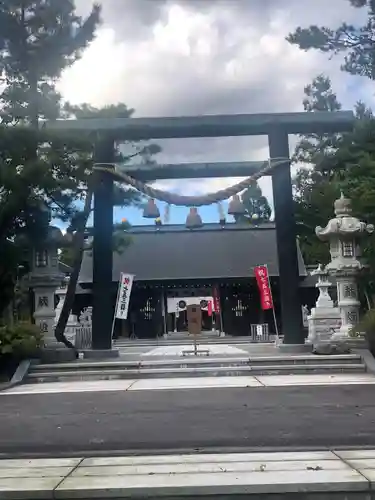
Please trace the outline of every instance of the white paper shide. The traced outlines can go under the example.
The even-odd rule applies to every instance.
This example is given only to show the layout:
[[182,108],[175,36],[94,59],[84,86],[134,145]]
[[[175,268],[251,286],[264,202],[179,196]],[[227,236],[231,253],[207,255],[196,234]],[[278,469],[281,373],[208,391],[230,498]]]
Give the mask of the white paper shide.
[[121,273],[120,277],[117,297],[115,317],[118,319],[127,319],[131,292],[134,278],[134,275],[123,273]]

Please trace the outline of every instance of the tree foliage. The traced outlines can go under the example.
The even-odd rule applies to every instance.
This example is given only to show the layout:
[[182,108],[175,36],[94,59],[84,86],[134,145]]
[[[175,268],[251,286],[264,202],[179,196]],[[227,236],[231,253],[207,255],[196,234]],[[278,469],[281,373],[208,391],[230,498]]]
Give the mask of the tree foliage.
[[[334,217],[333,208],[334,201],[339,197],[341,191],[352,199],[354,214],[369,223],[375,223],[375,121],[370,110],[362,103],[357,103],[355,110],[356,120],[354,129],[352,133],[315,136],[303,136],[296,148],[295,160],[306,163],[298,170],[295,180],[295,202],[297,226],[302,251],[307,264],[326,263],[329,256],[327,245],[320,242],[315,235],[315,226],[325,226],[330,218]],[[305,90],[306,98],[304,102],[305,111],[321,112],[323,102],[327,102],[324,109],[333,112],[341,107],[332,89],[329,79],[319,76]],[[375,264],[372,238],[363,251],[371,263],[372,275],[375,271]]]
[[269,220],[271,215],[272,211],[268,202],[267,198],[263,196],[262,191],[258,183],[255,180],[241,195],[241,200],[245,208],[246,212],[244,215],[239,215],[235,217],[236,222],[261,223]]
[[[26,233],[34,241],[41,237],[48,224],[40,209],[41,202],[47,206],[52,214],[52,218],[64,221],[73,237],[74,259],[76,266],[72,273],[78,276],[85,228],[91,209],[92,188],[90,184],[93,164],[93,146],[89,137],[66,134],[51,133],[38,126],[40,119],[53,119],[66,116],[79,118],[108,117],[131,117],[134,111],[123,103],[98,109],[86,104],[79,106],[63,105],[55,85],[63,70],[78,60],[89,43],[93,40],[100,21],[101,8],[95,4],[88,16],[84,18],[77,15],[74,0],[8,0],[0,3],[0,75],[4,84],[0,97],[0,314],[12,297],[15,278],[19,278],[20,266],[23,262],[22,252],[14,245],[18,235]],[[137,155],[144,161],[152,161],[152,155],[160,150],[156,145],[139,143],[118,147],[117,161],[124,163]],[[117,205],[128,205],[141,203],[141,197],[132,189],[116,184],[115,199]],[[130,242],[126,232],[117,227],[113,238],[117,249],[123,248]],[[66,306],[60,327],[70,307]]]
[[84,50],[93,39],[100,20],[101,10],[100,6],[95,4],[88,16],[84,18],[77,15],[74,0],[8,0],[0,2],[0,71],[6,86],[1,96],[1,118],[5,123],[26,122],[37,123],[38,117],[53,119],[58,117],[60,112],[60,97],[55,87],[56,79],[60,77],[63,70],[79,59]]
[[312,25],[306,28],[299,27],[287,37],[288,41],[303,50],[316,49],[334,55],[342,54],[344,57],[344,61],[342,65],[343,70],[353,75],[360,75],[375,79],[375,55],[374,46],[375,40],[374,36],[375,14],[375,0],[349,0],[351,4],[354,8],[363,8],[367,9],[367,18],[365,23],[361,26],[357,26],[344,22],[335,29],[322,26]]

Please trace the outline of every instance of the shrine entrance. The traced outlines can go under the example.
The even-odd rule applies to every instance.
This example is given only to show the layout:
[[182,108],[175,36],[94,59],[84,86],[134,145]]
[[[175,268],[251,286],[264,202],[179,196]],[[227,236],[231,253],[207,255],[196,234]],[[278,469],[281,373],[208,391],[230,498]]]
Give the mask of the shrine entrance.
[[130,302],[129,320],[131,324],[131,337],[140,339],[151,338],[156,338],[163,335],[163,307],[161,293],[157,290],[145,289],[143,290],[136,290]]
[[201,328],[202,332],[214,331],[216,328],[216,317],[213,305],[213,296],[188,296],[167,297],[168,328],[168,332],[188,332],[187,310],[187,306],[196,304],[200,305],[202,313],[202,321]]
[[[272,176],[280,289],[281,321],[281,333],[286,344],[305,344],[299,290],[299,279],[294,208],[290,166],[289,134],[327,133],[351,131],[355,121],[353,112],[337,111],[338,112],[251,114],[154,118],[55,120],[44,124],[45,129],[59,132],[86,133],[95,139],[95,157],[93,267],[93,312],[92,349],[107,351],[112,348],[111,328],[113,316],[112,298],[108,292],[112,287],[113,253],[112,242],[113,218],[114,181],[123,182],[135,188],[151,198],[162,200],[171,205],[190,206],[192,219],[198,219],[194,207],[220,202],[238,193],[260,177],[266,175]],[[262,163],[247,162],[162,165],[152,164],[116,165],[116,155],[115,142],[214,137],[268,135],[269,157]],[[203,196],[187,197],[157,190],[143,182],[161,179],[171,179],[225,177],[241,176],[247,179],[227,189]],[[235,315],[239,322],[241,316]],[[141,321],[150,321],[144,317]]]

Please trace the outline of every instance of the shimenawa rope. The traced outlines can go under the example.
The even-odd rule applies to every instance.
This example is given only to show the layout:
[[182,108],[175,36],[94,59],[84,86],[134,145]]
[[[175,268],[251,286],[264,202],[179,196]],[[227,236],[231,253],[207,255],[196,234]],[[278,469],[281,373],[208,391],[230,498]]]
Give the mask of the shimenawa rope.
[[170,205],[181,206],[196,207],[218,203],[229,198],[250,186],[255,181],[261,177],[270,173],[275,168],[290,162],[290,158],[275,158],[264,162],[264,167],[253,175],[243,180],[228,188],[204,195],[198,196],[186,196],[157,189],[131,177],[123,172],[120,172],[114,164],[108,163],[97,163],[93,166],[95,171],[99,171],[106,172],[112,175],[117,181],[126,183],[147,196],[164,202]]

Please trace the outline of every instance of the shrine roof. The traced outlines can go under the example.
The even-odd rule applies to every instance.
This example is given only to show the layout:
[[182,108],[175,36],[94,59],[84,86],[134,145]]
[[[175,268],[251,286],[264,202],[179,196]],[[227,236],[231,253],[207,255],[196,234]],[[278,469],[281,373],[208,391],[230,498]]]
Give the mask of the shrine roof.
[[[115,253],[113,259],[113,281],[118,281],[121,272],[127,272],[135,275],[136,281],[148,281],[210,279],[219,278],[226,279],[252,277],[254,266],[267,264],[270,276],[278,276],[276,237],[275,224],[269,223],[255,227],[231,223],[223,227],[219,224],[206,224],[201,229],[188,230],[183,225],[145,226],[131,227],[132,242],[123,254]],[[92,256],[85,252],[79,280],[80,283],[92,283]],[[306,270],[300,250],[297,245],[300,277],[306,277]]]

